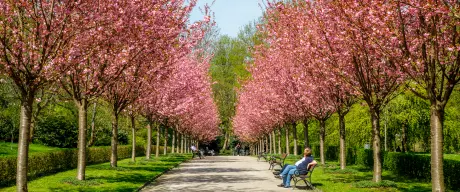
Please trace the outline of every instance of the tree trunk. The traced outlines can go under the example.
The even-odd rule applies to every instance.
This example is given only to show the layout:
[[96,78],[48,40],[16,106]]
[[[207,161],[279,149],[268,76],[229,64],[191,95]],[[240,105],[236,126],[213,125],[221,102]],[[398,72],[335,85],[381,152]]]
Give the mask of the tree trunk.
[[118,142],[118,121],[119,115],[117,111],[119,109],[114,108],[112,112],[112,129],[111,148],[111,158],[110,163],[111,167],[117,167],[118,153],[117,154]]
[[286,127],[285,132],[286,150],[286,154],[290,154],[289,145],[289,129],[290,125],[289,125],[287,126]]
[[147,142],[146,155],[146,159],[150,159],[151,155],[152,139],[152,123],[150,119],[147,126]]
[[402,127],[401,141],[402,149],[401,149],[404,153],[408,151],[407,148],[407,135],[406,130],[407,132],[407,127],[406,127],[407,125],[405,121],[404,124],[403,122],[401,129]]
[[444,107],[436,104],[432,103],[430,107],[430,116],[431,138],[431,162],[432,192],[445,192],[445,187],[443,171],[443,131],[444,111]]
[[304,123],[304,148],[310,147],[309,143],[308,134],[308,126],[309,122],[308,120],[304,120],[303,125]]
[[345,169],[346,165],[346,135],[344,114],[340,113],[339,114],[339,123],[340,141],[340,167],[341,169]]
[[272,133],[272,148],[273,154],[276,154],[276,143],[275,145],[276,141],[276,137],[275,130],[273,130]]
[[294,155],[298,155],[297,142],[297,133],[296,124],[293,124],[293,132],[294,146],[294,150],[293,148],[294,152]]
[[79,119],[79,123],[78,148],[78,154],[77,173],[77,179],[80,180],[85,180],[86,159],[86,138],[87,118],[87,99],[83,99],[79,101],[76,101],[78,107]]
[[278,154],[281,154],[282,153],[281,140],[282,134],[281,129],[279,129],[278,140]]
[[324,151],[325,149],[324,150],[325,145],[324,147],[325,135],[325,120],[319,120],[320,126],[320,157],[321,165],[325,166],[325,156]]
[[163,152],[165,156],[167,153],[168,136],[168,129],[166,126],[164,129],[164,148]]
[[181,143],[181,147],[180,151],[182,151],[179,153],[183,154],[184,152],[184,135],[182,134],[180,134]]
[[172,138],[171,149],[171,153],[175,153],[175,147],[176,133],[174,129],[172,129]]
[[274,151],[273,145],[273,141],[271,133],[268,134],[269,138],[269,145],[270,151],[269,149],[270,154],[274,154],[273,149]]
[[228,139],[228,135],[227,131],[225,131],[224,138],[224,143],[222,149],[222,150],[226,150],[227,149]]
[[28,142],[31,143],[32,143],[34,135],[35,127],[36,117],[32,117],[34,116],[32,112],[32,115],[30,125],[30,130]]
[[189,153],[188,139],[185,135],[184,140],[184,149],[185,153]]
[[156,149],[155,153],[155,157],[159,157],[159,152],[160,140],[160,136],[161,132],[160,129],[160,125],[159,123],[155,123],[156,133],[157,131],[156,136],[156,140],[155,151]]
[[263,143],[262,139],[260,139],[259,142],[259,146],[260,152],[264,153],[262,152],[264,152]]
[[132,115],[130,116],[131,120],[132,134],[132,162],[135,162],[136,160],[136,134],[135,119],[134,115]]
[[33,102],[33,96],[23,96],[21,103],[20,118],[20,131],[18,143],[17,171],[16,181],[17,191],[20,192],[28,192],[27,180],[28,164],[28,159],[30,131],[31,120],[32,116]]
[[380,138],[380,126],[379,122],[380,118],[380,113],[379,109],[372,109],[372,107],[370,111],[371,115],[372,126],[373,146],[373,156],[374,160],[373,171],[373,181],[376,182],[381,182],[382,180],[382,165],[380,155],[381,155]]
[[265,142],[265,146],[266,150],[264,150],[268,153],[270,153],[270,150],[268,138],[267,136],[264,137],[265,139],[264,138]]
[[96,114],[97,102],[95,102],[93,106],[93,110],[91,122],[91,128],[90,139],[87,146],[90,147],[94,144],[95,138],[95,120]]

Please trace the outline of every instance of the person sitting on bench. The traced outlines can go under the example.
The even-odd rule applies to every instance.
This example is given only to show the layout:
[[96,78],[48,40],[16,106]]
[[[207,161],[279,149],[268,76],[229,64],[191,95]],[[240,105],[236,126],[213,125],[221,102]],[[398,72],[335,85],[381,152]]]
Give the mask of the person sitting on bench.
[[287,188],[291,187],[290,186],[290,181],[292,176],[295,172],[296,170],[301,174],[306,174],[308,171],[308,165],[311,163],[315,164],[316,162],[313,158],[311,149],[309,148],[305,148],[304,152],[304,156],[301,160],[297,161],[295,165],[290,165],[284,166],[280,175],[283,179],[283,183],[277,186]]

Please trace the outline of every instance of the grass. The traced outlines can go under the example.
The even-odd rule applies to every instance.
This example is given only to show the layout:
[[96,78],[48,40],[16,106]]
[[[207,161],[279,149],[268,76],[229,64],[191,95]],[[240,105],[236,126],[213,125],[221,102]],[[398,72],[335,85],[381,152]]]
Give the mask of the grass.
[[[1,142],[0,143],[0,157],[12,157],[17,156],[17,153],[18,147],[17,143]],[[62,150],[64,148],[61,148],[51,147],[39,144],[35,144],[31,143],[29,146],[29,154],[35,153],[46,152],[54,151],[58,150]]]
[[[383,177],[384,182],[377,184],[371,182],[372,178],[372,170],[355,165],[351,166],[347,166],[346,170],[340,171],[339,166],[337,162],[326,162],[326,167],[316,167],[312,176],[312,183],[319,191],[328,192],[340,191],[361,192],[375,191],[394,192],[398,191],[405,192],[431,192],[431,183],[423,182],[417,180],[400,177],[397,176],[388,171],[383,170],[382,179]],[[291,156],[286,159],[286,163],[293,164],[300,158]],[[298,186],[305,186],[302,182],[298,182]]]
[[[28,183],[29,191],[45,192],[52,191],[60,192],[67,191],[83,192],[96,191],[135,191],[153,178],[174,167],[186,160],[191,159],[191,155],[168,155],[148,160],[142,157],[137,158],[137,162],[133,163],[130,159],[118,160],[118,168],[111,168],[109,163],[87,166],[86,173],[86,181],[80,181],[75,179],[76,173],[76,169],[58,173],[53,175],[39,178]],[[15,187],[1,188],[0,191],[11,192],[16,191]]]

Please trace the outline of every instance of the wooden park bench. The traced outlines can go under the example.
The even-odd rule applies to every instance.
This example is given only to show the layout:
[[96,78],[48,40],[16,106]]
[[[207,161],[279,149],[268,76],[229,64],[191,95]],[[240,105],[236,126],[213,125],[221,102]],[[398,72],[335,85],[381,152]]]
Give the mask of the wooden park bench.
[[280,169],[284,166],[284,162],[286,158],[289,155],[285,153],[284,153],[279,157],[272,157],[269,162],[270,165],[269,170],[272,169],[274,169],[275,166],[278,165],[281,167]]
[[293,189],[295,189],[296,185],[299,181],[304,181],[304,182],[308,188],[314,189],[314,187],[311,182],[312,174],[317,164],[309,164],[308,171],[306,174],[302,175],[296,170],[294,174],[291,179],[293,180]]
[[265,152],[261,152],[258,154],[258,158],[257,161],[259,161],[263,158],[265,161],[269,161],[268,158],[269,158]]

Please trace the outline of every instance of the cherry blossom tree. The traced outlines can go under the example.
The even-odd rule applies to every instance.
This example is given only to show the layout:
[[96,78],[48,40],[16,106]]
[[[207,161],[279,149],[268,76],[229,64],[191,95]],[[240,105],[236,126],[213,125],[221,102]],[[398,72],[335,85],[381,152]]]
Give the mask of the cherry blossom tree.
[[410,77],[409,87],[417,96],[430,101],[431,153],[431,169],[432,187],[433,191],[445,191],[445,187],[443,173],[443,139],[444,115],[445,107],[455,87],[460,82],[460,41],[458,27],[460,23],[459,10],[460,6],[458,1],[448,0],[443,1],[423,0],[409,0],[405,1],[391,1],[392,5],[389,9],[393,15],[388,22],[392,24],[394,38],[391,39],[403,53],[406,62],[398,63],[404,73]]
[[81,2],[77,1],[29,1],[21,0],[19,1],[0,1],[0,58],[1,72],[5,74],[11,78],[18,89],[20,94],[21,103],[20,122],[20,132],[18,145],[17,172],[16,183],[17,191],[28,191],[27,185],[27,181],[29,138],[34,99],[37,92],[49,83],[55,80],[58,74],[55,70],[60,69],[74,33],[74,20],[77,20],[76,11]]

